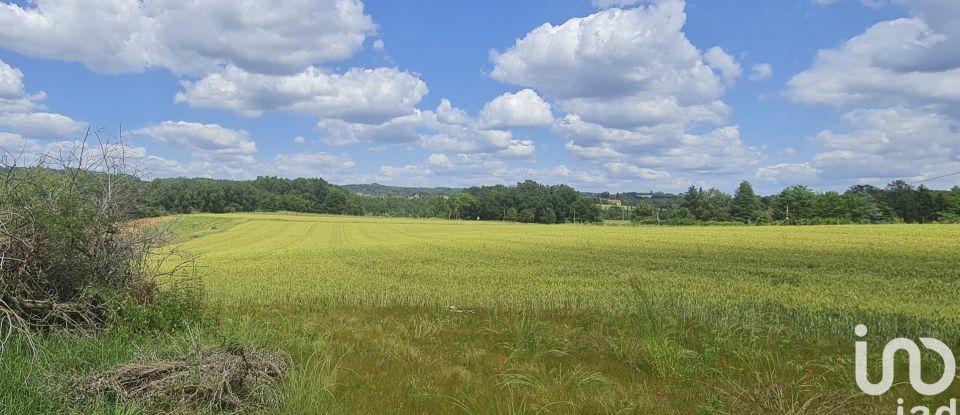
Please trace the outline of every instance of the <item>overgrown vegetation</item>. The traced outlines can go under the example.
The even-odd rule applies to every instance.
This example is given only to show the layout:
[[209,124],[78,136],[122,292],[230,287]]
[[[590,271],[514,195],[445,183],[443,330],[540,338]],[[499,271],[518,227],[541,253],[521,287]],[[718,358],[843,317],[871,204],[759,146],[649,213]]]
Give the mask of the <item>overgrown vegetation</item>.
[[[115,364],[137,356],[136,346],[153,352],[165,349],[164,343],[180,337],[198,337],[185,329],[201,330],[203,294],[193,257],[177,247],[169,227],[136,220],[141,183],[124,155],[124,145],[106,140],[102,132],[93,132],[71,149],[30,159],[28,166],[19,166],[23,156],[0,154],[0,328],[0,413],[97,413],[145,409],[244,410],[287,372],[283,355],[249,348],[248,344],[221,343],[222,348],[204,348],[196,362],[180,355],[150,367],[147,363],[101,372],[93,380],[77,386],[73,381],[102,364]],[[95,355],[84,355],[80,349],[99,350]],[[137,382],[144,387],[119,392]]]
[[32,340],[34,333],[58,330],[83,330],[96,329],[107,323],[107,316],[122,314],[119,306],[128,303],[151,305],[158,299],[160,283],[175,284],[177,289],[163,294],[169,296],[176,291],[179,302],[192,302],[188,307],[199,308],[199,286],[190,284],[194,276],[188,258],[175,249],[167,247],[169,236],[163,228],[130,226],[135,213],[139,183],[124,158],[122,146],[101,140],[97,132],[98,143],[94,145],[83,142],[57,155],[44,154],[31,166],[18,168],[16,159],[8,154],[0,160],[6,168],[0,182],[0,327],[6,334],[1,345],[14,333]]

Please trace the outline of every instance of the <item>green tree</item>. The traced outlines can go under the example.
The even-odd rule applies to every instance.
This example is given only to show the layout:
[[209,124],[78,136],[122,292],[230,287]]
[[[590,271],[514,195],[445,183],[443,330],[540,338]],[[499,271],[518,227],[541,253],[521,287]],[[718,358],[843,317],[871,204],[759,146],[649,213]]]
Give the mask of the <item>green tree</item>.
[[884,193],[886,201],[897,217],[906,222],[917,222],[919,218],[915,196],[915,192],[912,186],[903,180],[898,180],[888,184]]
[[646,204],[640,204],[632,207],[631,216],[631,221],[642,221],[650,218],[655,215],[656,208]]
[[541,213],[539,217],[539,223],[550,224],[556,223],[557,218],[554,210],[549,207],[545,209]]
[[809,218],[813,216],[812,205],[816,195],[810,188],[800,185],[794,185],[783,190],[772,199],[772,206],[774,210],[774,218],[778,220],[787,220],[796,221]]
[[507,209],[506,214],[506,220],[514,222],[518,221],[518,216],[519,214],[516,208],[511,207]]
[[613,205],[615,206],[611,206],[602,212],[604,219],[611,220],[620,220],[624,218],[626,214],[624,209],[620,206]]
[[704,196],[703,190],[691,185],[687,192],[683,196],[681,206],[687,209],[692,216],[694,218],[698,220],[707,220],[708,216],[706,200]]
[[454,217],[462,219],[464,218],[473,219],[475,218],[477,203],[477,198],[468,192],[461,192],[454,195],[452,202]]
[[915,192],[914,199],[916,206],[917,220],[921,223],[926,223],[935,221],[941,214],[947,210],[947,202],[945,196],[940,192],[935,193],[924,185],[920,185]]
[[845,210],[848,218],[855,223],[868,223],[872,222],[872,218],[873,210],[876,209],[875,203],[872,207],[867,199],[856,194],[849,193],[845,193],[842,197],[845,205]]
[[815,197],[812,208],[813,212],[812,216],[817,218],[835,220],[842,220],[849,217],[845,201],[837,192],[827,192]]
[[760,217],[761,213],[762,205],[759,198],[755,193],[751,184],[747,181],[742,181],[735,193],[732,204],[731,213],[734,218],[745,223],[756,221]]
[[329,190],[320,208],[321,213],[340,214],[347,213],[348,203],[348,196],[347,192],[339,188]]
[[731,215],[732,201],[732,197],[716,188],[712,188],[703,193],[703,195],[706,206],[706,216],[704,220],[715,221],[730,221],[733,219]]
[[535,214],[533,210],[528,208],[529,209],[524,209],[520,211],[518,216],[519,222],[527,223],[531,223],[535,222],[536,218]]
[[[602,218],[600,207],[592,199],[580,198],[573,203],[572,209],[575,213],[576,222],[600,222]],[[574,219],[573,215],[571,215],[570,220]]]

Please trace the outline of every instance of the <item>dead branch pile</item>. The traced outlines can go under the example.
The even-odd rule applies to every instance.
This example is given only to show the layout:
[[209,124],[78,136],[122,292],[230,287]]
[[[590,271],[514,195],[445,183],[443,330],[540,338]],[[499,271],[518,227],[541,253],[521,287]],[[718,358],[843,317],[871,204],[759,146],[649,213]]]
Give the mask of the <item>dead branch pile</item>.
[[[19,325],[26,327],[34,331],[46,332],[54,329],[70,329],[85,330],[100,327],[105,321],[105,311],[103,303],[99,296],[92,294],[82,295],[72,302],[56,302],[52,300],[42,300],[24,299],[2,294],[0,298],[0,321],[15,319],[20,319]],[[9,320],[2,325],[10,325]]]
[[81,390],[89,396],[105,396],[118,402],[136,401],[166,411],[190,410],[239,412],[262,407],[276,400],[274,388],[277,382],[286,377],[289,369],[285,356],[277,352],[233,346],[223,349],[203,349],[190,356],[177,359],[131,363],[81,379]]

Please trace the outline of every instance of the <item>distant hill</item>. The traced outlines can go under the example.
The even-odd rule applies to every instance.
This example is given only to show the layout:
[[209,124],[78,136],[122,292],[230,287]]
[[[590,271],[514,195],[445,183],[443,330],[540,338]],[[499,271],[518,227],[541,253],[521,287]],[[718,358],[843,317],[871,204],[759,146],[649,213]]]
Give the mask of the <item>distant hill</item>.
[[439,187],[432,188],[391,186],[375,183],[370,184],[351,184],[339,186],[348,192],[362,196],[379,197],[387,196],[396,197],[409,197],[417,195],[423,196],[434,195],[452,195],[464,189],[459,188]]

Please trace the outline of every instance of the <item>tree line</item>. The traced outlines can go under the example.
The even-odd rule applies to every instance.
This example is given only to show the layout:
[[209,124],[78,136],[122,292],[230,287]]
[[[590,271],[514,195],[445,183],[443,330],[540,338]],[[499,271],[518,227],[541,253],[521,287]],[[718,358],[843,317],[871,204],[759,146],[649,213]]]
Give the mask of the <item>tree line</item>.
[[[639,223],[678,225],[747,223],[751,224],[896,223],[960,222],[960,185],[949,191],[932,190],[923,185],[915,187],[905,181],[895,181],[883,188],[867,185],[856,185],[843,192],[816,192],[806,186],[796,185],[769,196],[758,196],[749,182],[743,181],[732,195],[715,188],[707,189],[692,187],[680,195],[657,193],[645,198],[632,194],[586,194],[566,185],[546,185],[530,180],[512,185],[478,186],[451,192],[415,194],[408,196],[379,196],[353,193],[318,178],[287,179],[274,177],[260,177],[247,181],[203,179],[157,179],[143,183],[140,195],[141,213],[146,216],[200,212],[216,213],[274,211],[334,214],[507,221],[538,223],[597,222],[606,219],[624,219]],[[623,206],[602,206],[605,199],[622,198]]]
[[732,196],[714,188],[706,190],[692,186],[684,193],[667,205],[641,201],[636,204],[622,208],[614,206],[604,211],[605,219],[627,219],[643,223],[670,224],[708,224],[739,223],[762,224],[768,223],[785,224],[898,223],[930,223],[935,222],[960,223],[960,185],[949,191],[932,190],[923,185],[915,187],[899,179],[882,188],[868,185],[854,185],[844,192],[816,192],[806,186],[798,185],[789,187],[776,194],[762,197],[755,194],[751,184],[745,181],[740,184]]
[[250,181],[219,180],[196,178],[157,179],[144,183],[140,196],[142,214],[146,216],[200,212],[221,213],[271,211],[287,211],[309,213],[411,217],[428,217],[452,219],[497,220],[544,223],[581,222],[595,222],[601,220],[599,209],[593,201],[584,197],[573,188],[565,185],[545,186],[530,180],[513,186],[485,186],[466,189],[451,194],[431,194],[402,197],[389,196],[377,197],[356,195],[320,179],[286,179],[274,177],[259,177]]
[[140,195],[141,213],[147,216],[153,216],[167,214],[182,214],[198,212],[221,213],[271,211],[287,211],[309,213],[348,214],[360,214],[360,209],[352,195],[341,188],[318,178],[309,178],[288,179],[273,177],[259,177],[254,180],[247,181],[219,180],[199,178],[157,179],[144,183]]

